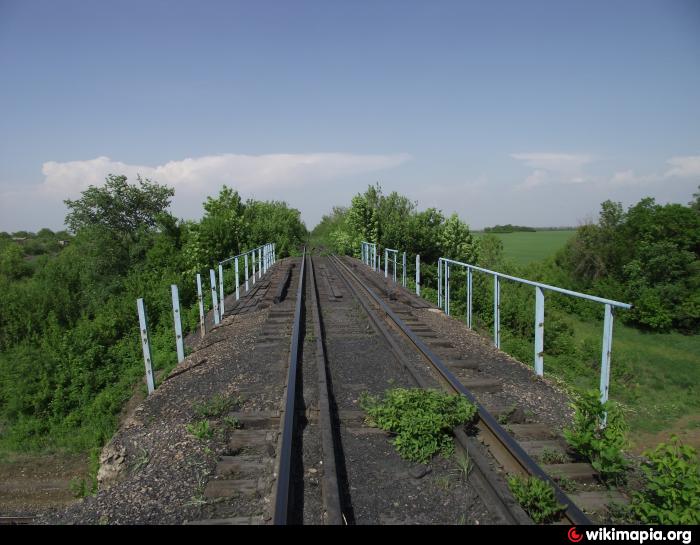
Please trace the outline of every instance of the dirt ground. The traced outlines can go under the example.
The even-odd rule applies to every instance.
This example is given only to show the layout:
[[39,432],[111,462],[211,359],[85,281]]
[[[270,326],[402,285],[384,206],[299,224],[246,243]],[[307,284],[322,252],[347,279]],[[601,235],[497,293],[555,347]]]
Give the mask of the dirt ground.
[[700,416],[696,414],[692,414],[680,418],[667,428],[655,433],[638,432],[632,439],[630,451],[636,454],[640,454],[646,450],[655,446],[662,442],[669,442],[671,435],[677,435],[683,444],[692,446],[700,453]]
[[65,507],[77,501],[70,488],[71,479],[84,478],[88,471],[87,456],[83,454],[72,455],[64,454],[53,454],[51,455],[12,455],[0,461],[0,516],[32,516],[38,513]]

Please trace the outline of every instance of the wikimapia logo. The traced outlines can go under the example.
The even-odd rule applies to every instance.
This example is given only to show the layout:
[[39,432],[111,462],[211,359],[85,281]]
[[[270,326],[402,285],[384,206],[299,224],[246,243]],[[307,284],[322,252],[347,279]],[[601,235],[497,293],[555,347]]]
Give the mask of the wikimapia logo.
[[613,528],[608,528],[600,527],[595,530],[586,530],[580,533],[575,526],[569,529],[567,533],[568,540],[574,543],[578,543],[582,541],[585,533],[586,541],[630,541],[642,544],[648,541],[680,541],[685,545],[692,543],[692,530],[665,530],[650,528],[642,530],[621,530]]

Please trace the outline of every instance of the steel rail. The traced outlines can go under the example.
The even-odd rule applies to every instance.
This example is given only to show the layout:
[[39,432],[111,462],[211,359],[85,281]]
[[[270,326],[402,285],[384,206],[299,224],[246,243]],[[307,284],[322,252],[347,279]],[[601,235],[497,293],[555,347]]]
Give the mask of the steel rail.
[[342,266],[380,307],[404,335],[409,338],[414,345],[430,363],[454,392],[459,393],[474,403],[477,408],[479,418],[477,426],[486,436],[485,441],[489,446],[500,446],[501,451],[511,456],[522,474],[535,476],[550,483],[554,487],[556,499],[566,506],[565,517],[570,523],[576,525],[591,524],[590,520],[546,473],[505,430],[489,412],[479,403],[475,397],[455,376],[442,361],[374,292],[341,260],[336,258],[336,262]]
[[[494,475],[490,463],[476,443],[476,438],[468,437],[462,428],[454,427],[456,445],[467,453],[474,464],[474,471],[470,473],[470,479],[472,483],[493,517],[500,524],[531,524],[532,520],[514,499],[508,495],[505,483]],[[383,336],[396,360],[420,388],[428,389],[432,386],[415,368],[402,351],[396,340],[389,330],[389,325],[386,321],[381,319],[371,307],[366,297],[362,297],[358,291],[346,277],[336,263],[332,261],[340,277],[364,309],[370,321],[378,333]]]
[[35,522],[36,517],[32,516],[0,516],[0,525],[29,525]]
[[277,477],[274,503],[273,524],[278,525],[284,525],[288,523],[290,487],[292,446],[293,440],[295,419],[296,385],[299,353],[303,340],[300,335],[300,331],[302,323],[302,314],[304,290],[306,251],[305,246],[302,257],[295,308],[288,367],[286,395],[282,429],[282,437],[279,460],[279,468]]
[[318,379],[319,409],[318,421],[321,441],[323,464],[322,489],[323,503],[325,511],[324,522],[330,525],[343,525],[343,518],[340,489],[338,482],[338,474],[336,464],[336,445],[333,435],[330,398],[331,392],[326,368],[327,362],[321,319],[321,313],[313,257],[309,256],[309,272],[312,315],[314,326],[314,335],[316,339],[316,349],[315,353]]

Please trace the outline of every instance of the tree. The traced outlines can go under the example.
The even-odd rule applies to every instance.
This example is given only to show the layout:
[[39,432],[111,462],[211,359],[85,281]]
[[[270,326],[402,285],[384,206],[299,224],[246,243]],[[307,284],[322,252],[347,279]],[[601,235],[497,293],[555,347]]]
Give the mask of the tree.
[[9,279],[14,280],[18,279],[30,273],[30,269],[23,257],[23,252],[17,244],[9,244],[0,251],[0,275],[4,275]]
[[138,185],[127,184],[127,177],[110,174],[106,178],[104,187],[91,186],[81,193],[81,199],[64,201],[69,209],[65,222],[71,231],[76,232],[87,227],[102,227],[114,233],[131,234],[143,228],[152,228],[157,225],[159,216],[165,213],[170,204],[170,200],[174,193],[174,189],[167,187],[137,176]]
[[689,204],[690,207],[697,212],[700,213],[700,184],[698,187],[698,192],[693,194],[693,199]]
[[658,205],[653,198],[646,197],[623,212],[621,203],[602,202],[599,223],[582,226],[557,259],[579,285],[573,287],[580,289],[588,289],[609,297],[632,302],[633,308],[628,315],[633,322],[651,329],[666,330],[672,327],[693,332],[700,324],[700,307],[697,294],[700,289],[700,216],[693,208],[677,204]]
[[439,242],[444,256],[453,259],[470,263],[475,263],[478,259],[478,243],[473,237],[466,223],[462,222],[455,212],[444,223],[440,235]]

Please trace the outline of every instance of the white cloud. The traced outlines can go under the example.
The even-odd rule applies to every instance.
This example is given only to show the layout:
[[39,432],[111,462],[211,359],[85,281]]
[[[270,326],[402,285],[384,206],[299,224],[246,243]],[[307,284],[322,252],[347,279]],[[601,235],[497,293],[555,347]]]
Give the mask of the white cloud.
[[523,162],[525,166],[532,168],[533,170],[522,183],[515,186],[520,189],[529,189],[551,183],[583,183],[589,180],[583,172],[583,167],[595,160],[593,156],[586,154],[573,154],[536,152],[534,153],[517,153],[511,154],[512,158]]
[[619,186],[640,186],[655,182],[661,179],[659,175],[655,173],[644,175],[637,175],[633,169],[627,169],[629,170],[619,171],[614,174],[610,180],[611,184]]
[[45,179],[39,191],[64,197],[75,195],[89,186],[101,184],[108,174],[125,174],[132,180],[137,174],[174,187],[177,195],[183,193],[203,197],[217,191],[221,185],[226,184],[242,192],[254,194],[277,188],[310,184],[399,166],[411,158],[406,154],[382,155],[364,155],[344,153],[314,153],[310,154],[278,154],[254,155],[226,154],[183,159],[156,166],[131,165],[103,157],[82,161],[56,162],[52,161],[44,163],[42,169]]
[[[310,153],[306,154],[276,154],[254,155],[228,154],[205,156],[173,161],[154,166],[130,164],[102,157],[86,160],[61,162],[49,161],[42,165],[43,182],[33,185],[20,185],[0,180],[0,230],[34,229],[46,226],[56,229],[62,227],[66,211],[63,200],[76,198],[90,185],[102,185],[107,174],[125,175],[133,182],[137,175],[174,187],[176,192],[171,209],[176,216],[189,219],[199,218],[202,214],[202,204],[208,195],[216,195],[223,184],[238,190],[243,198],[273,199],[286,201],[292,206],[300,209],[305,220],[317,221],[323,211],[320,206],[327,208],[349,200],[351,191],[367,183],[367,174],[399,166],[410,160],[411,156],[405,153],[397,154]],[[343,195],[337,202],[330,202],[329,197]]]
[[700,155],[694,156],[683,156],[673,157],[665,161],[672,167],[663,175],[666,177],[700,177]]

